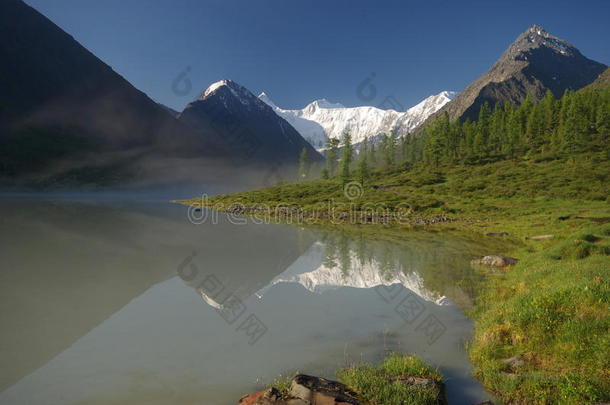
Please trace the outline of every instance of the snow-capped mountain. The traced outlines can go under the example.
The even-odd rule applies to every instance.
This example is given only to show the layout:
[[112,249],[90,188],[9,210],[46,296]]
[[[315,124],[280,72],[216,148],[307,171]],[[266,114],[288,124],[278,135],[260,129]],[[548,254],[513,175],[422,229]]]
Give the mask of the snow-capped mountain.
[[246,161],[276,165],[296,163],[303,148],[308,149],[310,158],[315,161],[323,159],[288,122],[280,117],[265,103],[244,87],[230,80],[222,80],[212,84],[194,101],[190,103],[178,117],[179,121],[208,135],[213,137],[236,157]]
[[341,138],[344,132],[349,130],[354,143],[362,142],[367,137],[373,137],[382,133],[387,133],[394,129],[401,135],[411,132],[429,116],[438,110],[457,95],[457,92],[444,91],[436,95],[431,96],[406,111],[385,110],[370,106],[365,106],[349,108],[337,103],[331,103],[324,99],[316,100],[300,110],[288,110],[278,107],[264,91],[258,97],[270,106],[280,116],[285,119],[309,142],[317,149],[323,149],[328,138]]

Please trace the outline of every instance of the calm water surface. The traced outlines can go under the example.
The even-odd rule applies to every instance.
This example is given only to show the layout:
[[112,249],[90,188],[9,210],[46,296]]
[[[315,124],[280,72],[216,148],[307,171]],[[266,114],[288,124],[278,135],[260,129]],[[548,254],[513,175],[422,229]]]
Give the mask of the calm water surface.
[[480,385],[470,377],[471,369],[463,344],[471,337],[472,324],[462,313],[471,304],[476,278],[467,263],[472,257],[490,252],[486,242],[471,237],[415,232],[397,240],[378,241],[356,234],[345,234],[272,224],[232,224],[221,214],[217,222],[195,225],[188,221],[185,207],[158,201],[132,202],[109,199],[102,202],[13,198],[0,199],[0,323],[0,405],[126,404],[179,404],[234,405],[241,395],[261,388],[279,375],[298,371],[332,378],[337,367],[364,361],[379,362],[389,350],[417,354],[444,373],[450,404],[469,404],[489,398]]

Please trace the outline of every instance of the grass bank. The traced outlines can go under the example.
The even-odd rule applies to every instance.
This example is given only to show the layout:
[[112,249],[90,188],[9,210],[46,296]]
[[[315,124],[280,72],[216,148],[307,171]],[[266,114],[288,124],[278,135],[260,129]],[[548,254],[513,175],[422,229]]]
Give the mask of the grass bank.
[[[607,153],[588,153],[568,157],[546,156],[468,166],[417,167],[375,172],[363,184],[354,184],[351,191],[335,180],[320,180],[209,198],[203,205],[217,209],[261,216],[280,221],[285,220],[289,211],[291,220],[301,219],[307,224],[330,224],[400,238],[400,234],[419,227],[444,231],[467,230],[492,235],[504,232],[516,243],[507,244],[504,254],[520,258],[519,264],[501,270],[486,281],[470,313],[475,322],[475,337],[468,347],[477,377],[505,403],[549,404],[554,403],[580,404],[610,401],[610,225],[610,166]],[[190,205],[202,205],[200,198],[181,202]],[[397,221],[391,214],[408,206]],[[545,239],[529,239],[539,235],[553,235]],[[329,200],[336,205],[329,212]],[[369,215],[372,205],[375,215]]]
[[[380,365],[360,364],[342,368],[337,371],[336,376],[337,380],[344,384],[355,393],[359,402],[366,405],[436,405],[444,403],[444,387],[440,373],[415,356],[404,356],[397,354],[390,354]],[[292,376],[284,376],[277,379],[271,384],[280,394],[283,398],[290,399],[290,388],[292,381]]]

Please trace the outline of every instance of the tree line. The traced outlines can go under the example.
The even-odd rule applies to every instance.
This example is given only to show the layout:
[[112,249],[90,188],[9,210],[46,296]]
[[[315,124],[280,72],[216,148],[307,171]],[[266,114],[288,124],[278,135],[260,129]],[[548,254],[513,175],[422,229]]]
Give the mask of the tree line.
[[[349,132],[344,133],[342,139],[330,138],[327,142],[325,152],[325,164],[319,176],[326,179],[337,177],[344,183],[354,179],[364,183],[373,169],[389,170],[419,164],[438,166],[442,164],[472,164],[544,154],[575,154],[587,151],[599,151],[610,153],[610,88],[574,92],[569,90],[558,100],[549,90],[539,102],[529,95],[519,106],[509,103],[497,103],[492,107],[486,103],[481,106],[477,120],[450,120],[446,112],[424,128],[422,134],[398,136],[395,130],[381,136],[374,141],[367,138],[355,147]],[[299,177],[304,180],[312,177],[313,171],[308,162],[307,152],[304,148],[299,161]]]
[[590,90],[575,92],[569,90],[557,100],[549,90],[539,103],[529,96],[518,106],[508,103],[498,103],[492,108],[486,103],[481,106],[477,121],[450,121],[446,114],[437,119],[433,124],[426,127],[421,148],[417,155],[418,159],[436,166],[442,163],[473,163],[491,158],[496,160],[511,159],[522,156],[545,154],[576,153],[607,148],[610,134],[610,87],[602,90]]

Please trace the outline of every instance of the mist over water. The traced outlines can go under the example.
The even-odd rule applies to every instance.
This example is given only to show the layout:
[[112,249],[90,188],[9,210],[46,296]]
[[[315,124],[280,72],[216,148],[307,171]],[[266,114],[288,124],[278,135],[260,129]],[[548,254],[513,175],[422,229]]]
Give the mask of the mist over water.
[[[177,190],[152,190],[145,198],[117,192],[69,194],[46,197],[5,196],[0,201],[0,248],[3,270],[0,274],[0,321],[4,332],[0,338],[0,404],[185,404],[226,405],[236,403],[240,396],[271,382],[277,375],[298,371],[333,378],[336,368],[359,361],[379,361],[391,350],[417,354],[444,373],[451,404],[468,404],[488,398],[479,384],[470,377],[471,370],[464,347],[473,327],[462,311],[471,304],[477,278],[467,261],[485,249],[484,243],[469,236],[452,236],[415,232],[399,241],[371,240],[364,236],[279,225],[231,224],[221,213],[216,224],[195,225],[187,220],[186,207],[166,202]],[[400,308],[403,302],[417,303],[419,312],[414,320]],[[440,322],[433,337],[421,325],[428,318]],[[246,322],[258,320],[258,330]]]

